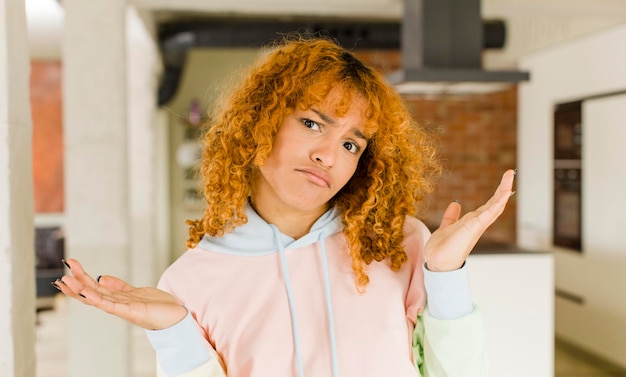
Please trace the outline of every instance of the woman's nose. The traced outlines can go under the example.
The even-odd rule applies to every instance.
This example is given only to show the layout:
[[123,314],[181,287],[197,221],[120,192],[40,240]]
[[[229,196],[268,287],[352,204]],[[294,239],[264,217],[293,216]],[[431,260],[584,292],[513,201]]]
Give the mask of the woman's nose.
[[325,142],[321,142],[313,149],[310,156],[313,161],[320,164],[325,167],[331,167],[334,165],[336,158],[336,148],[332,147],[332,143]]

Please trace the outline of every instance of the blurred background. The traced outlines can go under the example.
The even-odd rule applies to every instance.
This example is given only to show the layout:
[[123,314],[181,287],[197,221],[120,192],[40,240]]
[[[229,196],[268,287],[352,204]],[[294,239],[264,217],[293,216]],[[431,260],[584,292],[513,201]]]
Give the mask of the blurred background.
[[[142,332],[90,309],[72,305],[49,284],[63,273],[62,257],[79,258],[91,273],[120,275],[135,285],[155,285],[162,271],[185,250],[186,220],[200,217],[203,205],[194,168],[200,151],[196,139],[222,93],[282,33],[302,31],[331,36],[366,61],[382,70],[404,98],[416,120],[439,137],[445,172],[419,217],[434,230],[447,203],[457,198],[468,211],[489,199],[504,170],[517,167],[516,194],[499,220],[486,233],[469,260],[473,295],[486,316],[492,376],[626,376],[626,239],[622,229],[626,214],[620,188],[626,178],[625,151],[621,144],[626,136],[626,2],[615,0],[333,0],[305,1],[199,0],[30,0],[3,2],[0,54],[10,64],[13,52],[27,48],[30,66],[17,69],[28,76],[33,153],[16,157],[32,159],[32,194],[15,193],[8,196],[13,202],[33,201],[32,229],[36,323],[17,326],[34,330],[35,340],[16,351],[16,339],[24,336],[14,329],[0,349],[13,350],[11,375],[18,376],[154,376],[154,355]],[[31,294],[32,287],[12,286],[1,299],[14,304]],[[30,318],[1,312],[8,324]],[[31,172],[9,167],[7,177]],[[10,133],[1,142],[9,147],[14,141]],[[26,268],[9,264],[13,275]]]

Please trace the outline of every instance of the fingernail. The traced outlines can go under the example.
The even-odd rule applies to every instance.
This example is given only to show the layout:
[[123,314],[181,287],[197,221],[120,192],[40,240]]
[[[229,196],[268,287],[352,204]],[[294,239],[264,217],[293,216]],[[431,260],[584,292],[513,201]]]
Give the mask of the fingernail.
[[78,293],[79,296],[86,299],[86,295],[85,297],[82,293]]
[[69,264],[64,260],[66,259],[62,259],[62,261],[67,268],[71,270],[71,268]]
[[510,193],[510,197],[512,197],[516,192],[517,191],[513,191]]
[[517,169],[518,168],[514,169],[514,176],[518,175],[517,174]]
[[461,202],[457,199],[454,199],[453,202],[461,204],[459,203]]
[[51,284],[52,285],[58,290],[61,291],[61,288],[57,285],[55,281],[52,281]]
[[99,282],[102,276],[103,275],[99,275],[96,279],[97,282]]

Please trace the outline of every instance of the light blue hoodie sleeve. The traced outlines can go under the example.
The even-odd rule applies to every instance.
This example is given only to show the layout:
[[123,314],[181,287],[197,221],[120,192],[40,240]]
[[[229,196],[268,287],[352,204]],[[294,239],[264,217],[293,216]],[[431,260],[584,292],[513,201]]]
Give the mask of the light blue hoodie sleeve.
[[427,294],[427,307],[430,315],[434,318],[442,320],[454,319],[462,317],[471,313],[474,309],[470,290],[466,262],[462,267],[456,270],[445,272],[434,272],[427,269],[426,264],[423,265],[425,287]]
[[194,319],[188,310],[185,318],[171,327],[161,330],[145,330],[150,342],[155,350],[158,362],[164,373],[168,376],[178,376],[190,371],[206,363],[211,357],[209,349],[210,345],[202,335]]

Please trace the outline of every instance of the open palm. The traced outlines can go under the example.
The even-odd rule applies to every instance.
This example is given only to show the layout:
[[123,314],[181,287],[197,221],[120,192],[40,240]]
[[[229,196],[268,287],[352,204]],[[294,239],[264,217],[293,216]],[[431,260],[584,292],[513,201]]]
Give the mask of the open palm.
[[151,330],[160,330],[171,326],[183,319],[187,311],[174,296],[156,288],[147,287],[137,288],[130,285],[118,278],[110,276],[102,276],[97,281],[85,272],[81,264],[76,259],[69,259],[65,262],[70,268],[73,275],[67,275],[56,281],[55,285],[65,294],[84,303],[95,307],[143,328]]
[[515,175],[515,171],[509,170],[504,173],[501,181],[493,196],[481,207],[460,217],[461,211],[461,205],[456,202],[450,203],[445,212],[440,227],[431,236],[425,246],[425,257],[428,269],[432,271],[449,271],[460,268],[465,260],[487,228],[500,216],[512,194],[512,188]]

